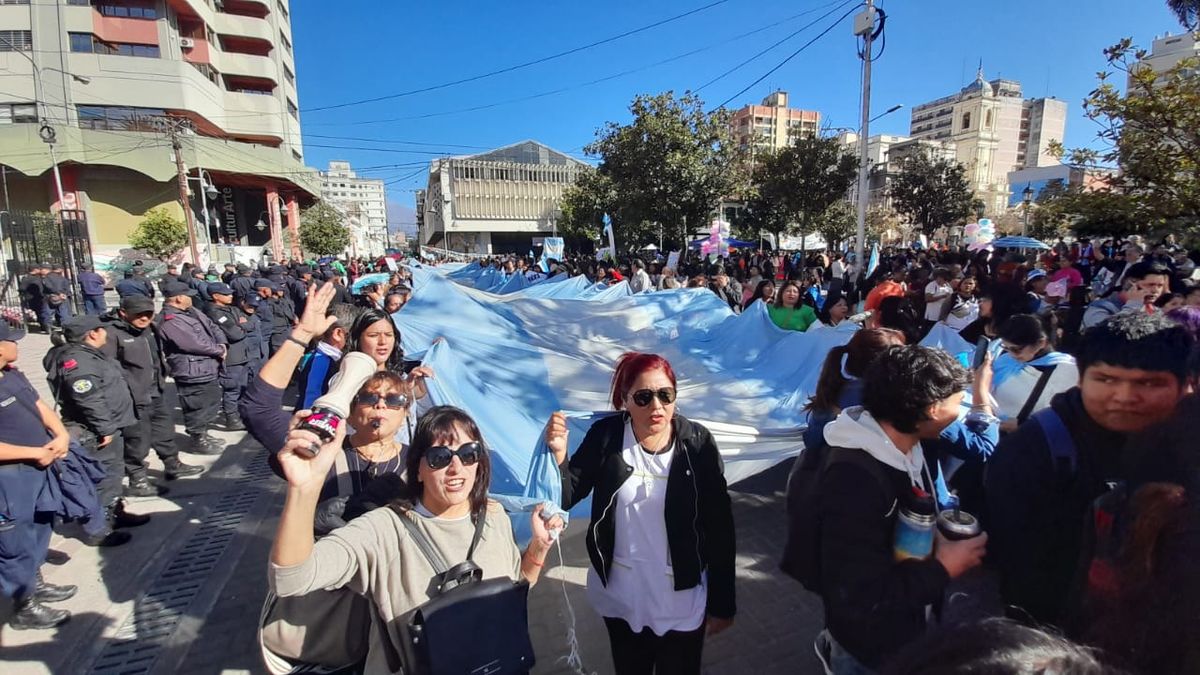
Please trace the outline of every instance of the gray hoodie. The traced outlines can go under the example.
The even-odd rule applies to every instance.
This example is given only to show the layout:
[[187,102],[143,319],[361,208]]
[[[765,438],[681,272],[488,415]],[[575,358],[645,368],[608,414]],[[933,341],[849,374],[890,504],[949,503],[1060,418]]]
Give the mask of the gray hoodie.
[[[863,450],[880,462],[894,469],[908,474],[913,485],[928,491],[933,484],[933,479],[926,466],[924,454],[919,443],[907,455],[896,447],[870,413],[860,406],[844,409],[839,416],[825,427],[824,432],[825,441],[832,447]],[[922,480],[923,473],[928,482]]]

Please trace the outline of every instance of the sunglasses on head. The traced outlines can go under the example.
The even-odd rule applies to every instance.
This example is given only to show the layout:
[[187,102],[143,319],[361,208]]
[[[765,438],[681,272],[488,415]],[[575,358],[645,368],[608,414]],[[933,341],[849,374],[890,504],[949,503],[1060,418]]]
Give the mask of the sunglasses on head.
[[355,398],[355,403],[372,407],[376,406],[382,399],[388,409],[403,409],[408,407],[409,401],[408,396],[401,394],[392,394],[382,395],[378,393],[370,392],[358,394]]
[[651,404],[652,401],[656,396],[663,405],[669,405],[675,402],[677,395],[676,389],[667,387],[655,390],[647,389],[643,389],[632,393],[630,397],[635,404],[640,407],[645,407]]
[[425,453],[425,459],[430,469],[437,470],[443,469],[451,464],[453,458],[457,456],[464,466],[470,466],[476,464],[484,450],[482,444],[476,440],[461,445],[457,450],[452,450],[446,446],[435,446],[428,449]]

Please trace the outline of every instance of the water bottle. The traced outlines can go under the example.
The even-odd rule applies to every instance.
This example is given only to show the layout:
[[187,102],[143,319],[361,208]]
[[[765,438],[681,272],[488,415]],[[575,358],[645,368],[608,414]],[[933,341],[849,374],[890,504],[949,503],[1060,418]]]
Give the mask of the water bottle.
[[[328,443],[335,438],[338,430],[349,414],[351,403],[361,387],[377,371],[377,365],[373,358],[360,352],[351,352],[342,357],[338,373],[333,378],[326,393],[313,402],[311,415],[303,420],[298,428],[314,433],[321,438],[322,443]],[[298,448],[297,451],[309,457],[315,456],[320,450],[319,445],[308,448]]]
[[926,559],[933,553],[934,533],[936,525],[936,508],[932,497],[922,495],[913,497],[909,503],[899,509],[895,527],[894,546],[894,556],[897,561],[912,559]]

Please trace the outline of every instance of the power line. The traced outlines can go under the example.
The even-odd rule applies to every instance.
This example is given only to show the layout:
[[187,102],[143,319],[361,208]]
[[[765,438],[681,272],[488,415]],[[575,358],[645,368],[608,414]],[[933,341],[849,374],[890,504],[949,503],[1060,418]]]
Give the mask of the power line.
[[746,92],[778,70],[806,49],[828,33],[846,18],[858,10],[857,5],[844,14],[819,34],[807,42],[771,69],[742,89],[728,98],[716,107],[718,109],[723,107]]
[[590,43],[530,61],[481,74],[426,87],[382,96],[330,105],[303,109],[302,112],[313,112],[343,108],[399,98],[438,90],[519,70],[554,60],[612,42],[667,24],[729,2],[731,0],[717,0],[704,6],[628,31]]

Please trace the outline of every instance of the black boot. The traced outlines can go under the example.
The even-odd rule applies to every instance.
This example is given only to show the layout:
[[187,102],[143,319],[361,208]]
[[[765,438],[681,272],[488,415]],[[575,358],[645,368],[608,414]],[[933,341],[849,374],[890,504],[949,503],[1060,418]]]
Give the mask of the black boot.
[[246,429],[239,414],[235,413],[224,413],[224,426],[227,431],[242,431]]
[[219,440],[206,433],[191,436],[191,442],[187,452],[198,455],[219,455],[223,451],[224,446]]
[[39,570],[37,577],[37,585],[34,593],[33,600],[39,603],[48,603],[61,602],[69,599],[75,595],[77,591],[77,586],[73,585],[55,585],[46,583]]
[[9,620],[8,625],[15,630],[42,630],[51,629],[61,625],[69,620],[71,615],[67,610],[53,609],[39,602],[33,596],[16,602],[16,612]]
[[111,504],[104,509],[105,524],[105,530],[99,533],[84,536],[83,541],[86,545],[96,547],[114,547],[128,543],[133,537],[127,532],[119,532],[114,530],[115,520],[115,504]]
[[124,501],[118,501],[113,511],[113,528],[125,528],[138,527],[146,524],[150,522],[150,516],[142,514],[133,514],[126,512]]
[[132,474],[129,478],[129,485],[125,487],[123,492],[125,496],[132,497],[149,497],[164,496],[169,492],[168,488],[151,483],[144,468],[138,472]]
[[196,475],[204,472],[204,467],[184,463],[176,456],[170,456],[162,459],[164,467],[164,477],[169,481],[184,477]]

